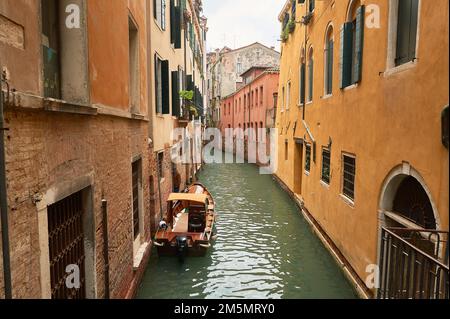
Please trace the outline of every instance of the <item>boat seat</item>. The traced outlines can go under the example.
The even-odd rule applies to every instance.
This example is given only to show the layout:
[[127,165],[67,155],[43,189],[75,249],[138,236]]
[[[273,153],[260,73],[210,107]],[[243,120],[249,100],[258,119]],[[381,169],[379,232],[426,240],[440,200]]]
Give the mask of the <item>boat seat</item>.
[[204,215],[198,214],[193,214],[191,213],[189,217],[189,232],[202,232],[202,231],[205,227],[205,220]]

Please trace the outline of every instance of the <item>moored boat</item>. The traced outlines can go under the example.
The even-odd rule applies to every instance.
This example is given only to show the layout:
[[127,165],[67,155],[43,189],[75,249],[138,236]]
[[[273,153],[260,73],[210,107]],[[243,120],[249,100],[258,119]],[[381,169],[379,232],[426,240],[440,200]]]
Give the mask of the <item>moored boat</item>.
[[204,256],[212,244],[215,234],[214,234],[216,218],[215,207],[215,202],[210,192],[201,183],[195,183],[188,188],[185,193],[173,193],[169,196],[167,206],[167,213],[164,219],[160,223],[159,227],[154,239],[154,243],[160,256],[177,256],[182,260],[187,256],[192,256],[197,257]]

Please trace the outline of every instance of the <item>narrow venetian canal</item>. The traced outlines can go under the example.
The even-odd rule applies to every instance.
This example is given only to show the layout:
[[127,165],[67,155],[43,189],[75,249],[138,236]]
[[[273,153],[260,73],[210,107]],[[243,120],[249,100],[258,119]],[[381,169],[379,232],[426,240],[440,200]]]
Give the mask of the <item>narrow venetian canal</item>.
[[201,182],[207,186],[215,198],[219,215],[218,224],[219,237],[210,253],[204,258],[191,258],[181,265],[176,258],[158,258],[155,249],[138,294],[138,298],[263,298],[282,299],[301,298],[356,298],[355,293],[321,242],[317,239],[293,202],[268,175],[260,175],[257,167],[249,164],[206,165],[199,177]]

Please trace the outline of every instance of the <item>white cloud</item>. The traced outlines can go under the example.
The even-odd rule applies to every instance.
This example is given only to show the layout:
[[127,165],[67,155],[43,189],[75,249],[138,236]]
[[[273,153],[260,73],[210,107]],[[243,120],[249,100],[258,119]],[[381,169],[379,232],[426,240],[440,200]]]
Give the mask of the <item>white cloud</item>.
[[279,50],[280,25],[278,21],[278,15],[286,0],[204,0],[204,13],[208,20],[209,31],[207,37],[207,43],[208,49],[220,48],[226,45],[232,48],[235,48],[250,44],[257,41],[269,46],[274,46]]

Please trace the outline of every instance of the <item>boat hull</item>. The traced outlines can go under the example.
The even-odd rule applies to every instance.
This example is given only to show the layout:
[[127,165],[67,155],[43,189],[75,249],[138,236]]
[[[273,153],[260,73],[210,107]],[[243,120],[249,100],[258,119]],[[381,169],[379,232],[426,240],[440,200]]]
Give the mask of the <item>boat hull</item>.
[[[161,247],[157,247],[158,256],[163,257],[179,257],[180,254],[177,246],[168,245]],[[186,249],[185,254],[183,257],[203,257],[207,254],[209,249],[199,246],[195,246],[197,247],[190,247]]]

